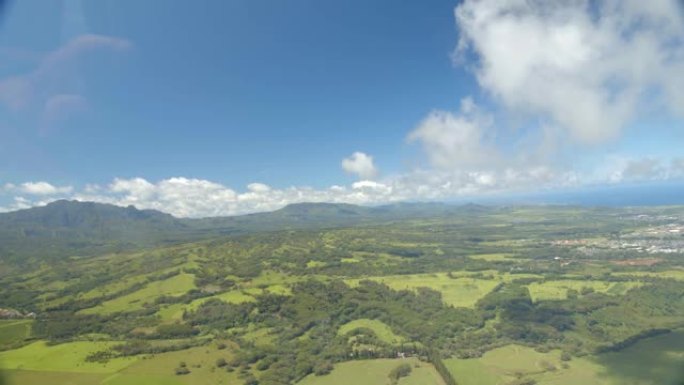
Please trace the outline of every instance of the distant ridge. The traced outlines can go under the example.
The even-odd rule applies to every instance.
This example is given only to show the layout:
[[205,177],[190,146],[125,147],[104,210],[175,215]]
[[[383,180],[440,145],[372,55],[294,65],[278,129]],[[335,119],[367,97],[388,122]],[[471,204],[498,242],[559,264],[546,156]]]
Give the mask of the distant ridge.
[[10,259],[28,256],[35,257],[61,257],[65,256],[127,250],[140,247],[157,245],[164,242],[168,235],[176,235],[189,229],[185,223],[169,214],[154,210],[139,210],[133,206],[123,207],[101,203],[60,200],[44,206],[0,214],[0,259]]
[[0,218],[10,218],[15,221],[28,223],[38,220],[44,225],[62,227],[91,227],[95,225],[106,224],[107,221],[136,221],[145,220],[157,222],[173,223],[176,219],[172,215],[155,210],[146,209],[140,210],[133,206],[124,207],[108,204],[78,201],[58,200],[45,205],[38,207],[0,214]]
[[371,207],[340,203],[294,203],[275,211],[237,216],[193,219],[176,217],[156,210],[139,210],[133,206],[123,207],[102,203],[60,200],[44,206],[0,214],[0,260],[21,261],[26,258],[58,258],[115,252],[229,235],[236,235],[262,231],[271,231],[326,228],[378,223],[395,220],[451,215],[477,215],[492,208],[471,204],[460,206],[438,203],[400,203]]

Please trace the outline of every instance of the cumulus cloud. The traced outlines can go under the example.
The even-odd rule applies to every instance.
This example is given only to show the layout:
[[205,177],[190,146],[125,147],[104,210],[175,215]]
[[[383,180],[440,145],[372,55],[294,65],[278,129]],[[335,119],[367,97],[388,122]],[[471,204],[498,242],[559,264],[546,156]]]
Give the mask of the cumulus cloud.
[[342,160],[341,166],[346,173],[354,174],[363,179],[373,179],[377,175],[378,171],[374,163],[373,157],[361,152],[354,152],[352,155]]
[[333,186],[327,189],[315,189],[307,187],[293,187],[282,189],[274,189],[262,183],[250,183],[245,191],[240,193],[231,188],[215,182],[205,180],[180,177],[175,177],[153,183],[141,178],[122,179],[118,178],[105,187],[94,188],[91,186],[83,191],[71,195],[73,199],[114,204],[124,206],[133,205],[139,208],[147,208],[160,210],[182,217],[200,217],[241,214],[278,209],[290,203],[305,202],[340,202],[360,204],[377,203],[395,200],[387,193],[387,187],[381,183],[368,181],[359,182],[351,188],[340,186]]
[[669,160],[651,158],[635,159],[607,159],[609,172],[597,174],[583,174],[576,171],[560,171],[547,166],[519,167],[507,167],[489,170],[417,170],[388,177],[381,180],[359,180],[348,186],[333,185],[328,188],[317,189],[306,187],[273,188],[261,183],[251,183],[241,192],[219,183],[206,180],[181,177],[176,177],[154,182],[141,178],[117,178],[107,185],[96,185],[88,184],[78,191],[69,186],[57,187],[46,182],[6,183],[0,191],[5,194],[14,194],[11,203],[0,209],[6,211],[44,205],[56,199],[71,199],[113,204],[121,206],[133,205],[140,209],[155,209],[181,217],[202,217],[236,215],[275,210],[292,203],[311,202],[345,203],[366,205],[390,203],[404,201],[435,201],[459,198],[480,198],[485,195],[491,194],[528,191],[532,185],[535,191],[628,181],[654,181],[684,177],[684,164],[681,159]]
[[498,157],[497,151],[492,144],[491,128],[493,122],[491,117],[481,112],[471,98],[466,98],[461,101],[461,107],[459,113],[455,114],[447,111],[432,111],[408,136],[408,142],[420,142],[432,165],[440,169],[451,170],[458,170],[469,169],[491,165]]
[[675,0],[645,2],[637,0],[592,2],[585,0],[551,1],[507,0],[466,0],[455,9],[460,38],[456,54],[458,61],[473,69],[481,87],[510,110],[542,118],[562,128],[577,142],[595,144],[617,137],[622,129],[637,115],[648,97],[650,104],[684,115],[684,50],[682,40],[684,31],[681,5]]
[[271,190],[270,186],[267,185],[262,183],[252,183],[247,186],[247,187],[249,191],[256,193],[265,193],[270,191]]
[[23,183],[18,186],[10,185],[12,190],[14,190],[28,194],[35,195],[48,195],[67,194],[73,191],[72,186],[65,186],[59,187],[43,181],[37,182],[29,182]]

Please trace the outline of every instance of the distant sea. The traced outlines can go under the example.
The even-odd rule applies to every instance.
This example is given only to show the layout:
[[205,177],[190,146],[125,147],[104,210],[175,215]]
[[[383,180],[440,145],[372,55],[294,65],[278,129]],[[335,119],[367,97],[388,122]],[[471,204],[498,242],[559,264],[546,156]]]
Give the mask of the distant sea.
[[558,204],[592,206],[645,206],[668,205],[684,205],[684,182],[671,183],[630,184],[595,186],[588,188],[558,191],[545,191],[534,193],[524,193],[512,195],[472,198],[467,201],[482,204]]

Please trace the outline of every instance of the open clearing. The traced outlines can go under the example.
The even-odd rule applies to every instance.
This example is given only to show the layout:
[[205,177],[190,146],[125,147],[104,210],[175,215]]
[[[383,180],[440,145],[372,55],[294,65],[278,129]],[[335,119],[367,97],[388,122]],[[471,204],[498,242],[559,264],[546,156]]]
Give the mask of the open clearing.
[[105,302],[95,307],[83,310],[79,313],[88,314],[107,314],[122,311],[129,311],[142,308],[145,303],[154,301],[154,299],[164,295],[173,296],[181,295],[192,289],[196,288],[194,282],[194,275],[182,273],[165,280],[152,282],[142,289],[129,294]]
[[540,353],[530,348],[514,345],[510,345],[486,352],[482,357],[473,359],[446,359],[445,364],[459,385],[498,385],[512,382],[519,376],[536,380],[538,385],[621,385],[625,384],[648,385],[675,384],[684,377],[684,332],[675,332],[643,340],[619,352],[584,357],[580,358],[574,357],[564,365],[560,358],[560,351],[556,350],[546,353]]
[[444,382],[434,368],[428,363],[421,362],[414,358],[408,358],[406,359],[383,359],[352,361],[336,364],[332,372],[328,375],[322,376],[309,375],[297,384],[300,385],[389,385],[390,381],[388,373],[402,363],[409,363],[412,368],[411,374],[407,377],[400,379],[398,385],[443,385]]
[[501,253],[491,253],[489,254],[478,254],[470,255],[470,258],[487,261],[492,262],[504,261],[508,261],[515,260],[515,258],[513,258],[513,254]]
[[641,286],[642,282],[613,282],[603,281],[581,280],[555,280],[557,281],[533,282],[528,286],[532,300],[536,302],[542,300],[559,300],[566,299],[568,290],[575,290],[579,292],[584,288],[589,288],[596,292],[599,292],[611,295],[623,295],[630,289]]
[[87,373],[62,372],[48,371],[17,370],[6,370],[1,373],[5,376],[4,380],[6,385],[86,385],[98,385],[109,376],[109,374]]
[[[216,359],[223,358],[228,360],[233,356],[229,349],[218,350],[215,344],[180,351],[141,356],[133,358],[119,358],[111,360],[107,364],[85,362],[84,359],[89,353],[105,349],[115,343],[109,342],[77,342],[47,347],[44,342],[37,342],[24,348],[0,354],[0,366],[4,371],[8,385],[56,384],[85,385],[205,385],[241,383],[235,373],[228,373],[224,370],[216,367]],[[183,376],[178,376],[173,373],[181,362],[185,362],[191,373]]]
[[85,358],[92,353],[108,349],[120,342],[93,342],[87,341],[73,342],[55,345],[48,345],[43,341],[38,341],[15,350],[0,352],[0,369],[18,369],[93,373],[112,373],[122,369],[137,361],[140,357],[115,358],[106,363],[86,362]]
[[[435,274],[422,274],[400,275],[380,277],[369,277],[367,279],[383,283],[395,290],[415,290],[421,287],[426,287],[441,293],[444,303],[457,307],[473,307],[477,301],[492,290],[499,284],[498,280],[472,278],[455,276],[451,278],[445,273],[437,273]],[[354,286],[361,280],[347,280],[348,284]]]
[[[140,360],[121,371],[102,384],[105,385],[163,385],[167,384],[174,385],[205,385],[228,384],[240,384],[243,382],[237,378],[237,372],[229,373],[223,368],[216,368],[216,359],[223,358],[228,362],[232,356],[230,349],[217,350],[215,343],[210,345],[179,351],[152,355],[145,359]],[[191,373],[181,376],[176,376],[174,372],[181,362],[185,363]]]
[[29,336],[32,321],[28,320],[0,320],[0,347],[13,344],[14,343],[19,343]]
[[344,335],[358,328],[366,328],[372,330],[379,339],[387,343],[396,344],[403,342],[404,338],[393,333],[390,327],[381,321],[369,319],[359,319],[347,323],[341,326],[338,331],[338,335]]
[[546,353],[540,353],[530,348],[516,345],[510,345],[486,352],[482,357],[473,359],[448,359],[444,361],[450,371],[459,385],[497,385],[512,382],[519,377],[537,380],[537,384],[579,384],[588,385],[609,384],[605,382],[597,382],[600,365],[594,364],[587,360],[579,359],[574,359],[568,363],[568,369],[562,367],[559,350]]
[[644,277],[663,278],[670,278],[684,281],[684,270],[664,270],[666,271],[651,272],[645,271],[623,272],[615,272],[611,274],[619,276],[632,276],[639,277],[646,276]]

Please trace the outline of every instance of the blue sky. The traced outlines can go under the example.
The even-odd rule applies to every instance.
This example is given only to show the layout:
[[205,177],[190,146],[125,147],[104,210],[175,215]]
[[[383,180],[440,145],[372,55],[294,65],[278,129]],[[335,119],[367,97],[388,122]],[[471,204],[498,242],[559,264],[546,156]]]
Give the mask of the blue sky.
[[156,208],[184,216],[224,215],[271,209],[296,201],[320,200],[370,204],[403,200],[447,200],[462,196],[614,183],[678,179],[684,175],[682,113],[684,109],[684,81],[676,78],[684,69],[681,14],[674,0],[647,9],[635,2],[600,3],[596,10],[585,4],[550,6],[482,1],[288,1],[59,1],[22,0],[10,2],[0,23],[0,193],[0,207],[9,211],[68,197]]

